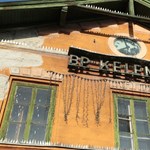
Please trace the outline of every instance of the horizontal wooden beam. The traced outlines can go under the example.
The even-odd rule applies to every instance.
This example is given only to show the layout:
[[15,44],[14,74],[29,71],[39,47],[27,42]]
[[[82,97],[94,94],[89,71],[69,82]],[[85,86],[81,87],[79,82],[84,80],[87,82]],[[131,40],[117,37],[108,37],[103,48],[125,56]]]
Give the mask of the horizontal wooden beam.
[[99,7],[90,5],[85,6],[81,5],[78,5],[78,8],[82,9],[84,11],[91,13],[99,14],[103,14],[103,15],[112,17],[125,19],[130,21],[141,22],[148,23],[150,22],[150,18],[145,16],[141,16],[131,15],[129,13],[119,12],[112,10],[111,10],[104,8]]
[[[70,6],[82,4],[91,4],[96,3],[101,4],[99,3],[115,2],[122,2],[122,0],[32,0],[28,1],[24,1],[14,2],[0,3],[0,10],[4,10],[8,9],[6,10],[19,9],[26,9],[37,8],[54,7],[59,7]],[[125,0],[123,1],[127,1],[129,0]]]
[[133,0],[136,2],[140,4],[145,6],[146,7],[150,9],[150,1],[141,0],[143,1],[139,0]]

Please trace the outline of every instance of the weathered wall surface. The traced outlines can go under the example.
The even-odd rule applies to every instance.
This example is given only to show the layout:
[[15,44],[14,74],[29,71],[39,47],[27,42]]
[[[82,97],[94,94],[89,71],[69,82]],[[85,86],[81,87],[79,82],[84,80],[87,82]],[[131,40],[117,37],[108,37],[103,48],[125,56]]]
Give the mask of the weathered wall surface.
[[[108,21],[88,23],[73,24],[63,28],[54,27],[40,28],[37,30],[33,29],[32,32],[30,30],[22,31],[23,34],[16,33],[15,37],[11,32],[5,33],[1,36],[0,65],[0,118],[2,123],[3,116],[7,102],[9,99],[8,93],[13,78],[29,80],[40,80],[44,79],[49,84],[50,75],[46,72],[50,70],[56,72],[67,74],[68,72],[68,59],[67,52],[63,53],[62,49],[66,49],[68,50],[71,45],[92,51],[105,54],[116,55],[111,49],[108,41],[111,36],[129,34],[139,39],[145,46],[147,50],[146,55],[142,58],[148,60],[150,59],[150,42],[149,37],[150,31],[134,24],[132,30],[128,23],[111,20]],[[113,100],[112,93],[113,89],[107,84],[105,91],[105,95],[103,98],[103,104],[100,110],[99,123],[96,122],[93,100],[94,94],[97,90],[91,91],[93,85],[86,80],[78,81],[75,79],[75,87],[67,122],[64,118],[64,100],[63,95],[66,89],[65,89],[62,81],[58,82],[58,88],[57,92],[55,113],[51,141],[61,143],[79,145],[85,145],[111,147],[115,147],[114,122]],[[79,81],[81,85],[80,103],[77,107],[78,98],[77,97],[79,88],[77,85]],[[93,79],[102,79],[100,77],[85,76]],[[72,79],[68,77],[65,81],[70,80],[72,86]],[[51,54],[52,50],[56,54]],[[9,49],[12,45],[13,49]],[[104,82],[102,87],[104,88]]]

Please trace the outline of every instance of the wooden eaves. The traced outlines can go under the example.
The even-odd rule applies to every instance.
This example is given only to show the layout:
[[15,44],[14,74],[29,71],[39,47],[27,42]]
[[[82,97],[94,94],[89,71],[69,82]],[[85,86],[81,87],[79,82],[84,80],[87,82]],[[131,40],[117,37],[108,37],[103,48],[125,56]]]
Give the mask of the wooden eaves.
[[134,22],[141,23],[139,24],[146,26],[144,27],[150,28],[150,1],[146,0],[27,0],[25,1],[10,2],[4,3],[0,3],[0,25],[1,29],[5,28],[25,26],[35,25],[50,24],[54,23],[55,24],[59,24],[63,27],[66,23],[73,22],[78,22],[92,20],[102,20],[108,18],[117,18]]

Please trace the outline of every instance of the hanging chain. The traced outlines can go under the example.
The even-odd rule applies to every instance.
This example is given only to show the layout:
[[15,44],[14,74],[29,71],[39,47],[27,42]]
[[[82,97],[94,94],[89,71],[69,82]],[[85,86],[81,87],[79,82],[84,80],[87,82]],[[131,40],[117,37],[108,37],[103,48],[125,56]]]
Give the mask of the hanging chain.
[[96,113],[95,102],[95,97],[96,97],[94,93],[95,88],[96,84],[95,86],[95,80],[91,80],[91,84],[92,96],[93,107],[94,113],[94,117]]
[[100,112],[101,96],[101,90],[102,86],[101,88],[102,84],[101,86],[101,80],[100,80],[98,81],[97,82],[97,89],[96,96],[97,94],[96,104],[97,102],[96,109],[96,117],[95,115],[96,119],[96,123],[99,124]]
[[93,105],[95,117],[96,124],[99,125],[100,121],[100,114],[101,108],[104,102],[106,93],[106,84],[107,80],[103,80],[104,82],[104,86],[103,88],[102,80],[97,80],[99,81],[95,81],[95,87],[94,85],[95,89],[95,100],[96,98],[95,102],[93,98]]
[[54,72],[50,72],[50,77],[49,81],[50,79],[49,84],[51,86],[52,81],[51,83],[53,76]]
[[[104,86],[101,82],[101,95],[100,99],[101,97],[100,101],[99,114],[101,110],[101,108],[103,105],[105,100],[106,90],[107,80],[105,79],[103,80]],[[100,114],[99,115],[100,117]]]
[[64,81],[63,92],[64,106],[64,119],[67,124],[68,118],[68,116],[70,112],[72,103],[73,93],[74,88],[75,76],[67,75],[66,76],[66,77]]
[[[70,84],[69,88],[69,92],[67,93],[69,93],[68,98],[68,104],[67,115],[69,115],[71,108],[73,96],[74,87],[75,81],[75,76],[73,75],[71,76],[70,77],[70,82],[69,86]],[[71,85],[72,85],[72,86],[71,87]]]
[[86,104],[85,100],[86,100],[85,94],[86,94],[85,88],[86,90],[85,85],[86,81],[85,83],[86,79],[84,79],[83,90],[83,113],[82,120],[83,126],[85,126],[86,128],[85,117],[86,113],[85,115],[86,111],[85,109],[87,108],[85,108],[86,106],[85,102]]
[[66,113],[68,116],[68,111],[70,103],[69,103],[71,91],[71,75],[68,75],[68,79],[67,88],[67,102],[66,104],[67,108]]
[[[121,82],[119,81],[114,85],[114,81],[107,79],[96,80],[84,78],[73,74],[68,75],[64,75],[63,73],[62,90],[63,99],[64,107],[64,121],[67,122],[68,120],[68,116],[71,110],[72,103],[73,99],[73,95],[75,86],[76,84],[76,118],[77,122],[80,117],[79,114],[80,111],[81,95],[83,94],[83,110],[81,110],[83,112],[82,121],[84,126],[88,127],[88,119],[89,111],[88,113],[89,103],[89,94],[91,93],[90,97],[92,98],[93,108],[94,113],[96,122],[98,125],[100,122],[100,117],[101,109],[104,103],[106,94],[107,82],[108,80],[109,82],[109,89],[110,87],[110,83],[111,81],[111,86],[118,86],[120,87]],[[53,75],[56,75],[57,73],[50,71],[50,77],[49,88],[52,84]],[[109,96],[109,100],[110,114],[110,123],[112,118],[111,113],[111,99]],[[132,81],[130,82],[132,93],[134,90],[134,83]],[[123,89],[127,89],[125,80],[124,82],[122,82]],[[140,86],[140,94],[143,91],[142,86]],[[89,90],[89,85],[91,85],[91,90]],[[109,93],[109,95],[110,97],[111,93]],[[109,91],[110,92],[111,92],[110,88]],[[54,81],[53,84],[55,84]]]
[[63,95],[64,109],[64,121],[68,122],[67,121],[67,110],[66,105],[67,101],[66,103],[67,99],[67,83],[68,79],[67,81],[67,75],[65,75],[64,78],[63,83],[62,81]]
[[111,123],[112,116],[111,115],[112,110],[111,109],[111,94],[110,81],[109,81],[108,85],[109,91],[108,89],[109,93],[109,112],[110,110],[109,114],[110,112],[109,117],[109,123]]
[[87,80],[86,84],[87,82],[86,87],[86,93],[85,106],[86,106],[85,109],[86,107],[85,118],[85,124],[87,128],[88,126],[88,106],[89,108],[88,104],[89,100],[88,102],[89,98],[89,80],[87,78],[86,82]]
[[[96,123],[97,124],[99,124],[100,118],[100,111],[105,99],[106,91],[106,84],[107,80],[92,80],[80,77],[78,77],[75,75],[63,75],[63,80],[62,85],[63,91],[62,89],[64,108],[64,120],[67,124],[68,118],[68,116],[70,112],[72,104],[73,96],[75,86],[76,84],[76,120],[78,123],[80,109],[81,95],[81,90],[83,94],[83,105],[82,114],[83,112],[82,118],[82,122],[85,127],[88,127],[88,117],[89,99],[89,93],[90,91],[92,95],[92,99],[93,107]],[[89,85],[91,85],[91,91],[89,89]],[[104,81],[104,85],[103,87],[102,81]],[[83,91],[82,88],[82,82],[83,84]]]
[[84,117],[85,119],[84,115],[85,117],[85,78],[83,81],[83,99],[82,97],[83,101],[83,103],[82,110],[83,108],[82,121],[83,125],[85,126]]
[[105,99],[106,92],[107,80],[105,79],[103,80],[104,84],[102,91],[103,93],[101,99],[101,105],[100,103],[101,107],[100,105],[101,108],[103,104]]
[[[82,78],[77,77],[76,84],[76,120],[78,124],[78,119],[80,118],[79,115],[80,102],[81,90],[82,82]],[[79,83],[79,81],[80,81],[80,82]]]

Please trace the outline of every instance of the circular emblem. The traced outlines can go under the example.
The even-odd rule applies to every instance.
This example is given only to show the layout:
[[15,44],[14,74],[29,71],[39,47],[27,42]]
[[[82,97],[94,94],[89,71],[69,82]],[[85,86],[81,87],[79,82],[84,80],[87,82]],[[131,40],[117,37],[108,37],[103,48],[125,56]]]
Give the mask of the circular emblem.
[[126,38],[121,38],[119,37],[114,40],[114,45],[119,52],[126,55],[133,56],[134,56],[140,53],[141,49],[140,45],[134,40],[133,40]]
[[[138,58],[143,58],[146,54],[147,50],[145,45],[142,41],[138,41],[134,39],[130,38],[127,37],[127,35],[124,37],[117,36],[115,37],[110,37],[108,41],[109,46],[112,51],[119,56],[133,57]],[[125,34],[121,34],[119,35],[123,35]]]

